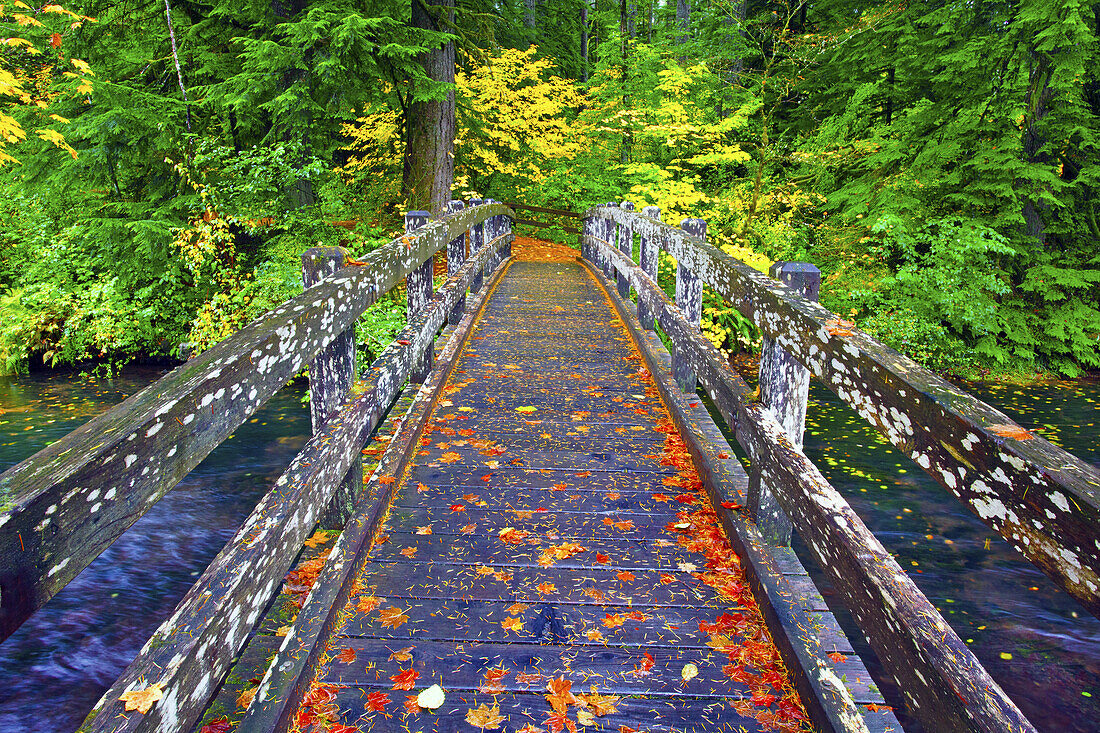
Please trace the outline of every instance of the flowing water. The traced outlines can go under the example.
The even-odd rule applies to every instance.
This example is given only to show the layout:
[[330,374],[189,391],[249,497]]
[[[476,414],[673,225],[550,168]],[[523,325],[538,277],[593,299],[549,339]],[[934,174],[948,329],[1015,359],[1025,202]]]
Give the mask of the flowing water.
[[[72,731],[174,607],[308,438],[310,427],[308,407],[301,403],[302,387],[293,384],[283,389],[136,523],[130,529],[0,647],[0,731]],[[76,378],[57,373],[19,377],[0,377],[0,471],[10,467],[161,376],[158,369],[132,368],[113,380]]]
[[[1100,622],[1071,600],[912,463],[884,443],[871,428],[829,392],[815,385],[807,422],[806,451],[940,610],[995,678],[1039,728],[1050,733],[1100,731]],[[0,647],[0,731],[73,729],[161,622],[302,445],[309,433],[308,409],[301,404],[301,386],[291,385],[282,391]],[[0,379],[0,471],[18,462],[160,376],[156,369],[130,369],[111,381],[50,374]],[[1100,465],[1100,429],[1096,428],[1100,381],[1053,382],[1023,389],[1000,385],[970,386],[972,392],[1088,462]],[[830,602],[834,597],[821,578],[816,578]]]

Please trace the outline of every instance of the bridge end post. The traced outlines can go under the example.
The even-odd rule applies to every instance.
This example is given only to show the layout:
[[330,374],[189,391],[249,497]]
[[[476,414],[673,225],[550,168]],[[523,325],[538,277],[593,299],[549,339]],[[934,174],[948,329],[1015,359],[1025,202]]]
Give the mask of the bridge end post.
[[[484,244],[486,240],[486,222],[481,222],[473,226],[470,230],[470,256],[472,257]],[[470,286],[470,292],[475,293],[479,292],[483,283],[483,273],[479,270],[475,275]],[[482,205],[486,201],[484,199],[477,198],[469,200],[469,206],[472,208]]]
[[[700,329],[702,309],[702,281],[696,273],[678,261],[676,281],[676,304],[690,324],[696,329]],[[676,382],[684,393],[693,393],[696,388],[696,376],[683,352],[673,344],[672,355],[672,369]],[[707,225],[705,220],[697,218],[684,218],[681,223],[681,229],[688,234],[706,240]]]
[[[658,271],[658,246],[656,241],[642,233],[639,237],[639,263],[641,267],[648,275],[653,282],[657,283]],[[650,331],[654,330],[654,316],[648,305],[643,298],[638,299],[638,317],[643,328]],[[661,222],[661,209],[656,206],[645,206],[642,211],[643,215]]]
[[[773,412],[793,445],[802,449],[810,379],[809,371],[771,338],[764,336],[759,367],[760,401]],[[772,490],[761,477],[761,472],[755,465],[751,471],[747,497],[747,505],[766,541],[776,546],[790,546],[793,526],[776,499]],[[820,270],[812,264],[791,262],[774,262],[768,273],[808,299],[816,301],[820,290]]]
[[[631,226],[624,224],[619,226],[617,245],[620,252],[624,254],[629,258],[633,259],[633,230]],[[629,281],[625,273],[619,272],[617,275],[617,285],[619,296],[625,300],[629,299],[630,291],[630,286]],[[632,202],[624,200],[620,205],[621,209],[625,211],[635,211],[635,206]]]
[[[356,378],[354,324],[337,336],[326,348],[319,352],[309,366],[310,407],[312,432],[316,434],[343,402]],[[362,459],[355,459],[320,518],[321,526],[327,529],[342,529],[351,516],[363,484]],[[302,276],[304,287],[309,288],[344,267],[350,253],[342,247],[317,247],[306,250],[302,255]]]
[[[419,312],[431,301],[433,290],[433,270],[434,258],[429,258],[406,276],[407,313],[407,322],[411,323]],[[409,378],[411,383],[422,384],[432,368],[434,360],[434,350],[429,347],[420,358],[413,363]],[[430,212],[417,210],[405,214],[405,230],[408,235],[427,224],[430,218]]]
[[[604,229],[602,238],[609,250],[615,246],[616,229],[617,225],[613,219],[603,219]],[[600,258],[599,262],[604,273],[609,279],[614,278],[614,270],[609,252],[604,252],[602,246],[600,249]],[[615,202],[607,202],[606,206],[615,207],[619,204]]]
[[[466,235],[464,234],[447,243],[447,258],[448,276],[452,277],[457,273],[464,263],[466,258]],[[457,325],[465,312],[466,300],[465,292],[458,299],[448,316],[448,324]],[[465,206],[464,202],[460,200],[452,200],[447,204],[446,213],[451,214],[463,210]]]

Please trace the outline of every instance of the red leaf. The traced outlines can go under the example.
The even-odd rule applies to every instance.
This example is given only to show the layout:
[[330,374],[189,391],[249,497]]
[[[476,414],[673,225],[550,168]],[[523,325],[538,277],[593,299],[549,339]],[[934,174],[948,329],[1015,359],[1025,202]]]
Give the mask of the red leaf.
[[232,725],[229,721],[228,718],[223,716],[223,717],[212,720],[201,728],[199,733],[228,733],[232,730]]
[[352,664],[356,659],[356,652],[354,648],[348,647],[343,650],[337,657],[340,662]]
[[419,676],[419,672],[412,668],[402,671],[389,677],[394,682],[393,689],[407,690],[411,690]]
[[383,711],[386,705],[390,703],[390,699],[387,693],[375,691],[376,692],[370,692],[367,697],[367,710],[372,712]]

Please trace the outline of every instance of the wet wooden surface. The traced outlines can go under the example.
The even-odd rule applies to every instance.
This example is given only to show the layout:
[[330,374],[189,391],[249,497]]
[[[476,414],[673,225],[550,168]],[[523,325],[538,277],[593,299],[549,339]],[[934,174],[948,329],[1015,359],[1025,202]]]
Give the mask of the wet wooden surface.
[[[332,716],[361,730],[471,731],[470,715],[500,715],[499,731],[563,730],[579,724],[587,730],[767,730],[774,721],[793,731],[804,714],[760,617],[693,470],[684,466],[686,453],[637,350],[603,292],[579,264],[514,262],[495,288],[420,441],[415,459],[401,477],[383,533],[357,578],[311,694],[298,714],[300,724]],[[445,689],[445,704],[434,712],[416,707],[415,695],[435,682]],[[569,686],[574,702],[548,699],[551,684]],[[855,685],[852,694],[871,703],[882,698]]]

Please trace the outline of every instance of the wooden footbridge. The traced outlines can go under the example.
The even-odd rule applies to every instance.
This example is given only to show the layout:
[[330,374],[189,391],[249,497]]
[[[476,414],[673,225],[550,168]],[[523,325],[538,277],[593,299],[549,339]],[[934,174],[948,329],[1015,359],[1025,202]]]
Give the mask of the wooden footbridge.
[[[350,266],[342,249],[314,249],[303,256],[306,291],[0,477],[0,639],[16,629],[304,366],[310,365],[313,437],[82,725],[85,731],[611,731],[902,730],[790,547],[791,531],[799,533],[874,650],[912,718],[927,731],[1029,731],[1034,729],[800,448],[809,377],[821,380],[1093,613],[1100,613],[1100,476],[1090,467],[846,324],[816,303],[815,268],[777,262],[770,279],[708,245],[702,220],[665,225],[654,207],[599,206],[584,215],[580,258],[511,258],[513,210],[499,203],[474,201],[431,223],[423,211],[408,215],[407,234]],[[704,283],[766,333],[758,391],[749,387],[698,332]],[[356,381],[354,323],[365,308],[403,280],[407,286],[408,327]],[[659,249],[678,263],[675,303],[655,285]],[[445,249],[449,278],[435,291],[432,258]],[[742,445],[752,462],[746,474],[715,419]]]

